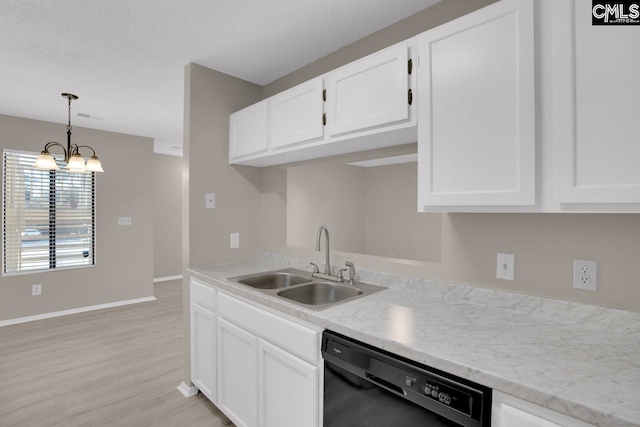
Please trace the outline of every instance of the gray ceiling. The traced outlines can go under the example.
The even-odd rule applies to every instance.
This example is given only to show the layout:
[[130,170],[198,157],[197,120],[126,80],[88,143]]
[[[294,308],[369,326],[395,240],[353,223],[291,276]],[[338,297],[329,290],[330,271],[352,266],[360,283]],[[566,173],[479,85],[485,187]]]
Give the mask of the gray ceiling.
[[[246,0],[242,1],[220,0],[3,0],[0,4],[0,43],[2,50],[0,65],[0,114],[4,114],[62,123],[66,122],[66,104],[60,92],[73,92],[81,97],[74,105],[74,125],[156,138],[156,152],[180,155],[182,146],[183,81],[184,65],[193,62],[263,85],[270,82],[365,36],[434,4],[439,0]],[[77,113],[93,114],[105,120],[76,117]]]

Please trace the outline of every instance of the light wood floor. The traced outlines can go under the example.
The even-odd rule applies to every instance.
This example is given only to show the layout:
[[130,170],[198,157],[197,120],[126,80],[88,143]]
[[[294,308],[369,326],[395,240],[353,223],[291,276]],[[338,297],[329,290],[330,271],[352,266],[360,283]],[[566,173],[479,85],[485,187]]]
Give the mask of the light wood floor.
[[33,322],[0,328],[0,427],[59,426],[69,427],[90,426],[232,426],[231,422],[201,394],[186,400],[176,389],[182,378],[182,297],[181,280],[155,284],[157,301]]

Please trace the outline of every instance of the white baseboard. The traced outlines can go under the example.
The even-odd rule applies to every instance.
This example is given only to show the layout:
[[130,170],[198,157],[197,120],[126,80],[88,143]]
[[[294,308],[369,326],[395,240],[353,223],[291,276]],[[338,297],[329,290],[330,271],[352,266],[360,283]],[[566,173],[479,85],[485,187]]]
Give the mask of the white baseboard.
[[183,277],[183,275],[177,275],[173,276],[167,276],[163,277],[155,278],[153,280],[154,283],[168,281],[182,279]]
[[199,390],[194,386],[189,387],[189,386],[183,381],[177,388],[180,392],[185,398],[189,398],[194,396],[197,394]]
[[40,320],[52,318],[74,314],[122,306],[139,303],[147,302],[156,300],[157,299],[153,296],[148,297],[126,300],[102,304],[77,308],[29,316],[5,320],[0,321],[0,327]]

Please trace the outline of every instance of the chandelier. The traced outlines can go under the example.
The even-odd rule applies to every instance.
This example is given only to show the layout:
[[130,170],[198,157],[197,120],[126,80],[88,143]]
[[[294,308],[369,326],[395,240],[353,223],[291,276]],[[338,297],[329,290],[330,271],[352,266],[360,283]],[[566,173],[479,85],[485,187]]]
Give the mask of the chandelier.
[[[70,173],[104,172],[104,171],[94,149],[88,146],[73,144],[71,142],[71,101],[78,99],[78,96],[67,93],[62,93],[62,96],[68,100],[67,148],[57,142],[48,142],[41,153],[37,158],[34,165],[37,169],[50,170],[58,170],[60,169],[56,161],[49,151],[50,147],[58,146],[62,148],[65,156],[64,160],[66,164],[66,171]],[[81,147],[91,150],[92,154],[89,160],[85,162],[80,152]]]

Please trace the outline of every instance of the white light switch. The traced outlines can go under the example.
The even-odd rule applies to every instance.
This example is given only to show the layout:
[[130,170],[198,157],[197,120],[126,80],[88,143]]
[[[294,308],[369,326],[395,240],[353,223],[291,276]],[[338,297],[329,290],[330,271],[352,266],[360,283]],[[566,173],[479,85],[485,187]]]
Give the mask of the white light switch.
[[515,273],[515,254],[509,254],[497,253],[497,270],[496,277],[500,279],[509,280],[513,281]]
[[32,296],[38,296],[42,294],[42,285],[40,284],[34,284],[36,285],[32,285]]
[[239,233],[230,233],[230,248],[239,248],[240,244],[239,239]]
[[205,208],[208,209],[215,209],[215,194],[213,193],[206,193],[205,196]]
[[121,226],[130,226],[132,225],[132,221],[131,217],[118,217],[118,225]]

